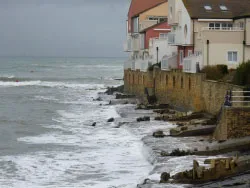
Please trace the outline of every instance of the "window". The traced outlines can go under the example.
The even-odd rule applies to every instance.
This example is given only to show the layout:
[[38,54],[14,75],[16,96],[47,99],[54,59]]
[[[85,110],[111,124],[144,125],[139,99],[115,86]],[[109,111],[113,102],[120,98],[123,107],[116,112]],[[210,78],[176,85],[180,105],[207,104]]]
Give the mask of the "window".
[[221,25],[221,23],[215,23],[215,29],[218,29],[216,30],[220,29]]
[[209,23],[209,29],[214,29],[215,24],[213,23]]
[[228,10],[226,6],[224,5],[220,5],[220,9],[223,11],[227,11]]
[[232,23],[223,22],[221,23],[218,22],[214,23],[209,23],[209,28],[210,30],[214,30],[214,29],[218,30],[222,29],[223,30],[232,30],[230,29],[234,26],[233,25]]
[[160,23],[166,21],[167,21],[167,17],[161,16],[148,16],[148,20],[155,20],[158,22],[156,23]]
[[236,56],[238,56],[238,52],[234,51],[229,51],[228,54],[228,61],[231,62],[237,62],[238,61],[238,57]]
[[244,29],[244,22],[240,22],[239,25],[240,28],[243,29]]
[[192,50],[188,50],[188,56],[192,56],[193,52],[192,54]]
[[212,10],[212,7],[209,5],[205,5],[204,8],[205,10],[210,11]]
[[180,61],[180,65],[183,65],[183,59],[184,55],[183,50],[180,50],[179,59]]
[[160,39],[167,39],[168,38],[168,34],[166,33],[160,33],[159,36]]
[[132,19],[133,27],[133,31],[134,33],[138,33],[139,31],[139,17],[136,17]]

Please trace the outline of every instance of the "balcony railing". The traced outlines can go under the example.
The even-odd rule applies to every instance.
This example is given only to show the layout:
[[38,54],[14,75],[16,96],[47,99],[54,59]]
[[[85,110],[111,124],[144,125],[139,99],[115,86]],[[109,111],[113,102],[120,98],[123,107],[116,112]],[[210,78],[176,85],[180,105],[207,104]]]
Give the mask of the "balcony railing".
[[203,68],[203,62],[202,57],[201,55],[197,56],[194,55],[184,58],[183,63],[183,72],[191,73],[195,73],[199,72],[199,70]]
[[161,65],[161,69],[163,70],[167,70],[167,71],[172,69],[176,69],[178,67],[177,60],[177,55],[172,55],[174,56],[165,56],[162,58]]
[[203,27],[202,30],[205,31],[244,31],[244,29],[239,27]]
[[156,20],[143,20],[145,21],[141,21],[139,25],[139,31],[141,31],[150,27],[158,23],[158,21]]
[[171,44],[175,44],[175,33],[172,33],[172,32],[168,34],[168,43]]
[[124,49],[124,52],[131,52],[132,50],[132,39],[130,38],[128,38],[127,41],[125,41],[123,45]]

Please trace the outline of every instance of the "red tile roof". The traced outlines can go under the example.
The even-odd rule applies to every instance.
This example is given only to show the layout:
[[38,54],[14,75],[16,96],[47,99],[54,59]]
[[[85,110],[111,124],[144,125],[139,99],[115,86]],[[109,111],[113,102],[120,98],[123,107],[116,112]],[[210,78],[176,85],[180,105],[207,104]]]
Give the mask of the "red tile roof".
[[168,1],[169,0],[132,0],[130,6],[128,14],[128,17],[131,18],[138,15],[143,12],[159,5]]

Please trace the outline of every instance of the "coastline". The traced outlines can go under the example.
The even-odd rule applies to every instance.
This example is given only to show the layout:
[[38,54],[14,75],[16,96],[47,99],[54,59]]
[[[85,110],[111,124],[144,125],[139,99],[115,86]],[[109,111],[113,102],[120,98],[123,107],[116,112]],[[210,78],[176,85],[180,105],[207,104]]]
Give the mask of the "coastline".
[[[204,143],[199,140],[206,140],[209,138],[205,136],[185,137],[170,137],[169,134],[170,129],[178,127],[175,123],[163,121],[159,121],[153,120],[157,115],[153,110],[136,109],[136,104],[138,104],[138,98],[128,98],[124,97],[123,99],[113,99],[110,105],[115,105],[117,112],[121,117],[116,120],[117,128],[123,127],[128,130],[134,135],[141,138],[140,139],[143,145],[142,151],[144,156],[147,160],[152,166],[152,170],[148,172],[147,176],[138,182],[137,188],[162,188],[169,187],[167,188],[196,187],[217,187],[221,185],[229,186],[238,185],[238,182],[250,177],[250,175],[246,174],[238,175],[220,182],[210,182],[203,184],[198,185],[176,184],[167,183],[167,184],[160,183],[161,173],[168,172],[172,176],[179,172],[191,169],[193,160],[197,160],[199,163],[203,163],[205,159],[219,158],[224,157],[228,157],[228,154],[218,155],[190,155],[178,157],[164,157],[160,155],[162,151],[170,153],[177,148],[181,150],[191,150],[194,148],[199,148],[199,150],[204,147]],[[151,135],[157,130],[163,130],[164,134],[168,135],[163,138],[156,138]],[[137,118],[145,116],[149,116],[151,120],[147,121],[137,122]],[[242,185],[236,187],[242,186]]]

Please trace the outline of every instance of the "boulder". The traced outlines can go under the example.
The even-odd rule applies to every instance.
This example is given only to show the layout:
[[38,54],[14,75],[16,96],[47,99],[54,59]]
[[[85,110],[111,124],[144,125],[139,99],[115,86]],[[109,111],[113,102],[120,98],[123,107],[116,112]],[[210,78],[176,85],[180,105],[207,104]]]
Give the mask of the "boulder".
[[165,133],[164,135],[163,131],[157,131],[153,133],[153,137],[160,138],[161,138],[165,137]]
[[105,91],[106,94],[111,95],[115,92],[121,92],[121,94],[124,90],[124,86],[122,85],[123,86],[113,87],[108,87],[107,91]]
[[146,121],[150,121],[150,117],[148,116],[143,116],[145,117],[140,117],[136,119],[138,121],[136,122]]
[[178,147],[177,149],[173,150],[170,154],[170,156],[182,156],[191,155],[193,154],[189,151],[180,150]]
[[170,178],[170,174],[166,172],[164,172],[161,174],[161,178],[160,183],[168,183],[168,181]]
[[102,98],[100,97],[97,98],[92,100],[95,101],[102,101]]
[[168,152],[162,151],[161,152],[161,156],[163,157],[170,156]]
[[96,122],[94,122],[94,124],[93,122],[91,126],[95,127],[96,126]]
[[110,118],[106,121],[109,122],[114,122],[114,118]]
[[116,94],[116,99],[121,99],[134,98],[135,96],[134,95],[130,95],[119,93]]

